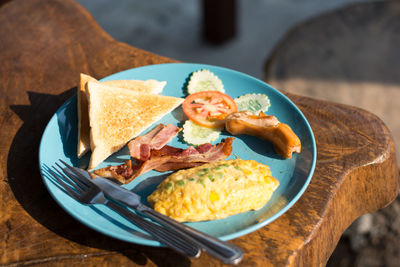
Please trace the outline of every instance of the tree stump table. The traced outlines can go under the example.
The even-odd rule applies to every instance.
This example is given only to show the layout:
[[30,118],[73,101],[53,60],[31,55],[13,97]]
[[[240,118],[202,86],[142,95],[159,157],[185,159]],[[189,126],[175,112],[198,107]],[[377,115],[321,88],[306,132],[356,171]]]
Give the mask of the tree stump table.
[[[122,70],[145,65],[170,62],[174,60],[147,52],[116,41],[101,29],[88,12],[72,0],[16,0],[3,3],[0,8],[0,125],[2,130],[0,134],[0,234],[1,266],[33,265],[50,266],[219,266],[223,264],[204,253],[199,259],[190,260],[168,249],[148,247],[122,242],[100,234],[79,223],[62,210],[50,196],[42,182],[38,166],[38,148],[43,131],[50,118],[63,102],[75,94],[80,72],[100,78]],[[326,102],[292,94],[287,94],[303,112],[312,126],[317,142],[318,154],[316,170],[311,182],[305,193],[291,209],[274,222],[250,234],[230,241],[244,250],[245,255],[239,266],[324,266],[344,231],[359,215],[385,207],[397,196],[399,185],[394,145],[387,127],[376,115],[354,107]]]

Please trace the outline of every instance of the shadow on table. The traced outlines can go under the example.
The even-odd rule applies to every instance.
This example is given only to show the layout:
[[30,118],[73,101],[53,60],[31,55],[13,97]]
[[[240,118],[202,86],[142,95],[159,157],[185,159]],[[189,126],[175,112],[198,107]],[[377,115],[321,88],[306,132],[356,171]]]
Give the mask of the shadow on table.
[[68,99],[74,95],[76,88],[72,88],[59,95],[44,94],[32,92],[28,92],[28,94],[31,105],[16,105],[10,106],[11,110],[15,112],[23,122],[13,140],[9,151],[7,163],[7,172],[9,179],[9,185],[16,199],[26,211],[39,223],[51,231],[67,239],[82,245],[103,250],[116,251],[124,255],[137,264],[144,265],[149,260],[160,266],[176,265],[179,261],[180,266],[189,266],[191,261],[187,258],[169,249],[140,246],[110,238],[95,231],[78,222],[69,215],[59,206],[55,202],[48,192],[43,182],[39,170],[38,159],[38,153],[41,137],[48,122],[53,115],[62,104]]

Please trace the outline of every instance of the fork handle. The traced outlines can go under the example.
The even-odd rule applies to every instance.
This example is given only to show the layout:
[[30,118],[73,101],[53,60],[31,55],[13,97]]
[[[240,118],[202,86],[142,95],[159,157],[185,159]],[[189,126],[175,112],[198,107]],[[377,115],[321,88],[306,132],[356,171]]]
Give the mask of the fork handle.
[[230,264],[236,264],[240,262],[243,256],[242,250],[238,247],[234,245],[227,242],[222,241],[209,235],[203,233],[195,229],[178,222],[144,205],[139,205],[141,206],[136,209],[166,228],[177,233],[177,235],[185,235],[189,237],[199,246],[211,255],[221,260],[225,263]]
[[109,201],[104,204],[112,209],[148,233],[155,239],[161,243],[191,258],[196,258],[200,256],[201,251],[196,244],[189,239],[179,236],[174,235],[171,231],[156,224],[150,221],[146,220],[132,212],[111,201]]

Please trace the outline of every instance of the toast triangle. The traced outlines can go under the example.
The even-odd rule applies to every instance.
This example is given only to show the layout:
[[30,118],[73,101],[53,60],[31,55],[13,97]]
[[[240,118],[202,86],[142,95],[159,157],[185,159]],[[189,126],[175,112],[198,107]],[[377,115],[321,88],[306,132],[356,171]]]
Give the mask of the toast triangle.
[[[88,81],[97,82],[97,79],[85,74],[81,73],[80,76],[80,81],[77,94],[77,102],[78,124],[78,140],[77,155],[79,159],[86,153],[90,150],[90,132],[88,112],[88,104],[86,96],[86,91],[85,87]],[[157,94],[161,93],[166,84],[166,81],[148,80],[113,80],[109,81],[104,81],[99,83],[109,86],[129,89],[137,92]]]
[[86,85],[86,92],[89,105],[90,139],[90,144],[92,152],[89,164],[89,170],[94,168],[112,154],[120,149],[129,141],[137,136],[143,131],[159,120],[165,115],[169,113],[177,107],[183,102],[182,98],[152,94],[147,94],[139,93],[126,89],[107,86],[96,82],[89,81]]

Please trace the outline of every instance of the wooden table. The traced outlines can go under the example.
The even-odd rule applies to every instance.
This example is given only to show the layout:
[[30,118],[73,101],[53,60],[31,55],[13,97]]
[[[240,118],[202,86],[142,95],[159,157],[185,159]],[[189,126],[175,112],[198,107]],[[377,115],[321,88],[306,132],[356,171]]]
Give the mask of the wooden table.
[[[172,60],[117,42],[102,30],[85,10],[72,0],[15,0],[2,5],[0,9],[0,103],[0,216],[0,264],[7,266],[25,265],[56,266],[155,266],[221,266],[219,262],[205,254],[195,260],[190,260],[168,249],[147,247],[121,242],[100,234],[84,226],[64,212],[49,195],[42,182],[38,167],[38,147],[43,130],[50,118],[63,102],[73,95],[81,72],[100,78],[122,70],[144,65],[168,62]],[[379,118],[372,114],[356,108],[288,94],[304,113],[310,122],[315,134],[318,148],[318,158],[315,174],[303,197],[286,213],[274,222],[255,232],[231,241],[246,251],[241,266],[324,266],[344,230],[361,214],[374,211],[387,205],[396,197],[399,188],[398,175],[393,143],[388,130]]]

